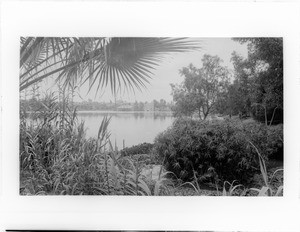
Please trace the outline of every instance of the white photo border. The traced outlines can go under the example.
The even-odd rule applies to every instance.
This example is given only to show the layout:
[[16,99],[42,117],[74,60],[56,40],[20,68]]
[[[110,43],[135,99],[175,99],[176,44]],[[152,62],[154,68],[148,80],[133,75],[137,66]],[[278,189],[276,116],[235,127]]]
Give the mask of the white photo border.
[[[1,65],[2,125],[1,162],[0,229],[54,229],[137,230],[178,230],[255,231],[300,231],[299,216],[300,209],[299,194],[299,156],[300,152],[299,99],[300,12],[298,2],[230,2],[162,1],[147,1],[143,2],[131,1],[63,1],[59,2],[37,1],[3,1],[1,5]],[[284,164],[284,197],[277,198],[227,197],[136,197],[98,196],[19,196],[19,48],[20,36],[133,36],[208,37],[283,37],[284,45]]]

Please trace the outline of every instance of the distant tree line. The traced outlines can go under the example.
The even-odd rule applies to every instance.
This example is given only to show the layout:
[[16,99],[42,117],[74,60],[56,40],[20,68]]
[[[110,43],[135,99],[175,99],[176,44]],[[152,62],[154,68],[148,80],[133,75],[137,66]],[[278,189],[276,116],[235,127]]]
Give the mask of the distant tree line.
[[[141,102],[135,101],[134,103],[125,101],[119,100],[115,102],[112,101],[108,102],[102,102],[92,101],[90,98],[88,101],[76,102],[69,102],[72,109],[76,109],[79,111],[116,111],[120,110],[133,111],[144,111],[147,104],[151,104],[154,111],[171,111],[172,103],[168,102],[167,103],[165,99],[155,100],[151,102]],[[21,99],[20,102],[22,108],[31,111],[38,111],[43,105],[43,98],[32,97],[29,99]],[[58,104],[63,104],[59,102]]]

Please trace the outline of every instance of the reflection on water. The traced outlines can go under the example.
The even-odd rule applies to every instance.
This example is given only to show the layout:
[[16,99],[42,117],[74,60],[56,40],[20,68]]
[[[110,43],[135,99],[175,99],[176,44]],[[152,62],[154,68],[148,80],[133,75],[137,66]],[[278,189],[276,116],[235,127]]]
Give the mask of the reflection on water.
[[154,139],[158,134],[166,129],[172,124],[173,120],[172,114],[169,112],[116,112],[114,111],[110,112],[106,112],[96,111],[90,112],[78,112],[78,119],[85,121],[85,126],[87,129],[86,133],[87,137],[96,137],[102,120],[105,116],[112,117],[110,124],[108,128],[111,133],[111,140],[113,144],[116,143],[119,148],[123,148],[123,139],[125,142],[125,146],[129,146],[136,145],[140,143],[147,142],[152,143]]

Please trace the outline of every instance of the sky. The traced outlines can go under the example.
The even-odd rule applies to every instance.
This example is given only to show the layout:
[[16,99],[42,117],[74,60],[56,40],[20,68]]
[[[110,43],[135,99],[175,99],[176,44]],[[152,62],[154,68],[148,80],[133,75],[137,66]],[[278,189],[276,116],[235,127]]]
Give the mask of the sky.
[[[129,102],[141,101],[144,102],[149,102],[155,99],[158,100],[163,99],[168,102],[172,101],[171,89],[170,84],[180,84],[185,78],[179,74],[179,70],[187,66],[192,63],[195,67],[201,68],[201,60],[204,54],[214,55],[218,55],[223,61],[222,65],[227,67],[232,70],[233,66],[230,61],[232,52],[235,51],[242,56],[246,58],[247,56],[247,45],[238,43],[230,38],[198,38],[201,42],[201,47],[200,51],[180,53],[175,53],[171,55],[167,55],[162,63],[153,71],[153,75],[148,84],[146,82],[146,89],[142,89],[142,92],[136,89],[135,93],[131,92],[123,91],[117,95],[117,100],[121,100]],[[91,90],[89,94],[88,94],[88,84],[81,86],[79,92],[80,96],[75,96],[74,101],[81,101],[90,99],[94,101],[105,102],[114,101],[115,99],[112,95],[109,87],[100,93],[99,92],[95,98],[95,91],[96,87]]]

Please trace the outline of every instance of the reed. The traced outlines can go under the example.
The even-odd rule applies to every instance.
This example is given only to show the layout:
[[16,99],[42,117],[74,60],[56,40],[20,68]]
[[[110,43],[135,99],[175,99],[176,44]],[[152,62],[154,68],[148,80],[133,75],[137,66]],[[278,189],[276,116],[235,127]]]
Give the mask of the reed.
[[[198,182],[202,177],[194,171],[194,179],[190,182],[183,182],[176,177],[174,173],[164,170],[165,157],[161,163],[158,178],[153,179],[152,175],[148,176],[142,171],[147,167],[146,160],[150,158],[139,155],[128,155],[112,145],[108,128],[111,118],[105,117],[100,124],[97,138],[86,139],[84,123],[77,120],[76,109],[70,109],[67,102],[61,111],[62,105],[56,101],[56,97],[50,93],[42,102],[38,111],[33,112],[32,124],[26,119],[26,110],[21,112],[20,135],[20,194],[25,195],[131,195],[148,196],[175,195],[183,188],[188,188],[191,195],[205,195]],[[260,188],[245,189],[242,185],[225,181],[223,187],[223,192],[216,194],[225,196],[242,195],[247,195],[247,191],[255,192],[260,196],[280,196],[283,192],[283,186],[275,187],[271,184],[276,180],[276,176],[281,170],[277,170],[270,176],[267,171],[265,161],[256,147],[251,143],[258,155],[261,174],[265,185]]]

